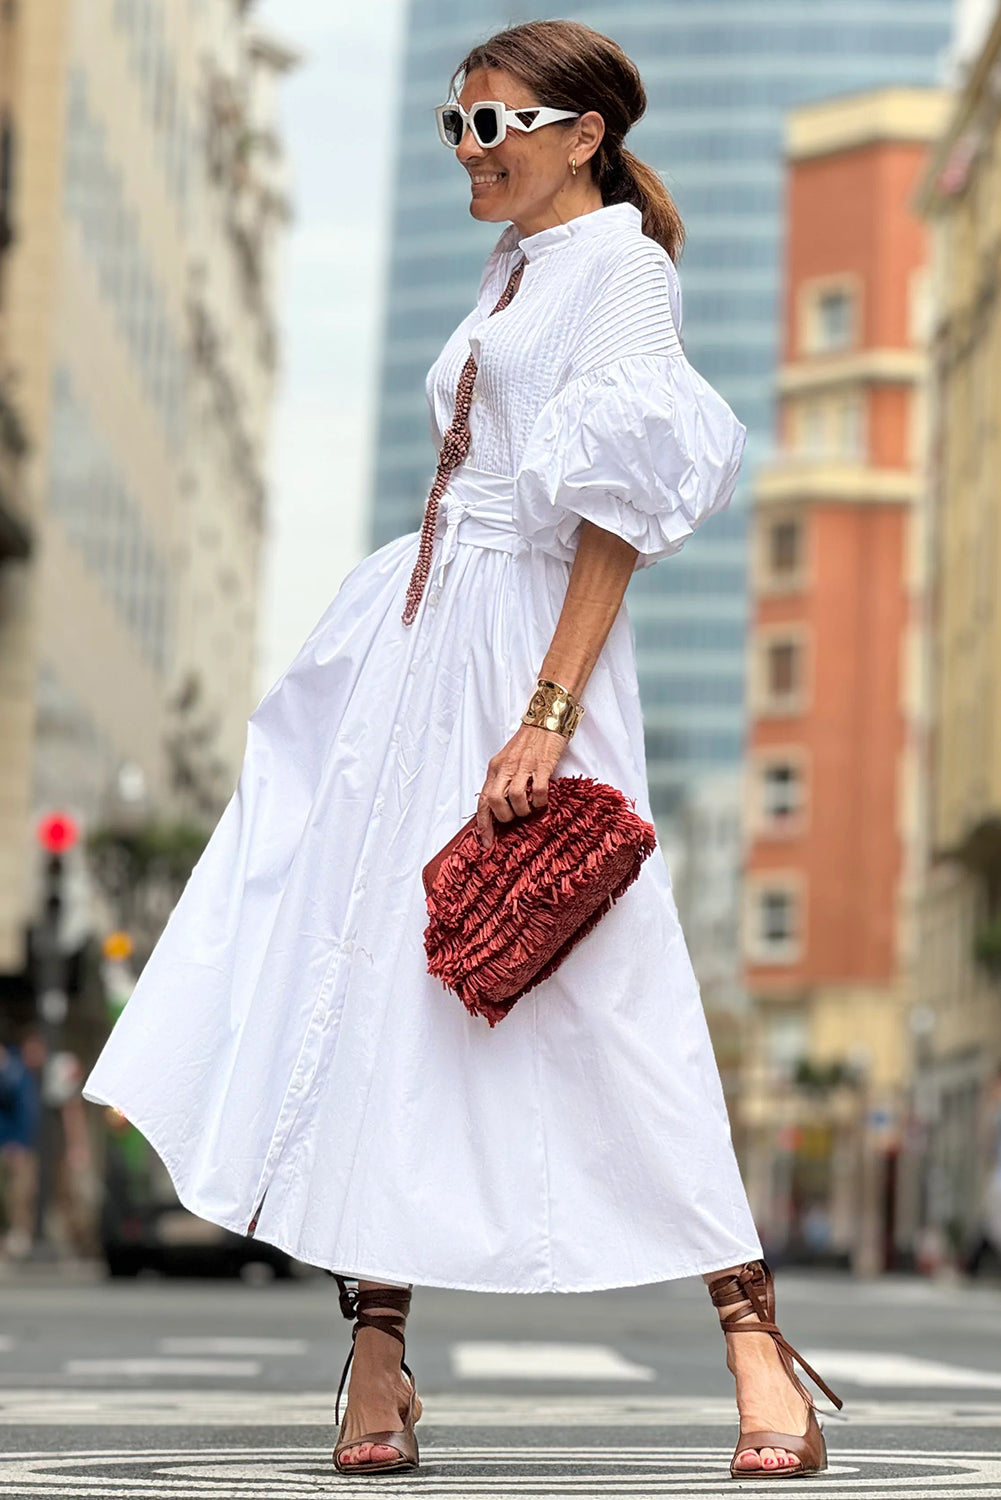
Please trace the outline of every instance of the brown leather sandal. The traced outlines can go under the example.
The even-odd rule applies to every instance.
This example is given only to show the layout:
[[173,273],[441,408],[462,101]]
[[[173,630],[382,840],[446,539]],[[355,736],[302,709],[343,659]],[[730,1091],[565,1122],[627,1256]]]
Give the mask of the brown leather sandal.
[[[335,1275],[339,1290],[340,1309],[346,1318],[355,1320],[350,1348],[342,1373],[335,1404],[335,1419],[340,1424],[333,1459],[335,1467],[340,1474],[361,1475],[419,1468],[419,1453],[415,1431],[417,1392],[415,1377],[403,1358],[405,1351],[404,1325],[410,1306],[411,1292],[409,1288],[385,1288],[362,1291],[356,1286],[351,1292],[344,1277]],[[411,1391],[407,1412],[402,1415],[403,1426],[397,1430],[366,1433],[348,1440],[344,1438],[345,1419],[340,1418],[340,1401],[354,1353],[357,1333],[364,1326],[378,1328],[398,1339],[403,1347],[401,1354],[401,1370],[410,1379]],[[399,1459],[347,1464],[341,1462],[341,1453],[364,1443],[383,1444],[396,1447]]]
[[[723,1273],[707,1282],[710,1296],[717,1309],[732,1308],[727,1314],[720,1313],[720,1323],[724,1333],[745,1331],[763,1333],[773,1338],[788,1375],[808,1405],[807,1431],[800,1435],[763,1431],[740,1433],[730,1466],[730,1476],[735,1479],[769,1479],[814,1475],[827,1469],[826,1443],[816,1415],[815,1402],[792,1368],[794,1359],[840,1411],[843,1403],[782,1335],[774,1320],[775,1302],[772,1272],[763,1259],[743,1264],[736,1272]],[[800,1460],[796,1466],[752,1469],[737,1467],[737,1460],[746,1450],[777,1446],[794,1454]],[[757,1314],[757,1323],[747,1317],[751,1311]]]

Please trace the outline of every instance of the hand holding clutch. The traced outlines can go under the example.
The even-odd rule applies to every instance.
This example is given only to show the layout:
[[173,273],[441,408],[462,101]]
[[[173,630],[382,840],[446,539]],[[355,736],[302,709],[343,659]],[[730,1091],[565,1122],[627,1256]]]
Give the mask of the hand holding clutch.
[[488,850],[481,847],[474,814],[422,870],[429,921],[424,934],[429,972],[454,991],[472,1015],[484,1016],[491,1027],[506,1016],[518,998],[550,975],[638,876],[642,863],[656,847],[656,829],[633,811],[620,790],[582,775],[553,779],[548,788],[548,806],[496,826],[494,842]]

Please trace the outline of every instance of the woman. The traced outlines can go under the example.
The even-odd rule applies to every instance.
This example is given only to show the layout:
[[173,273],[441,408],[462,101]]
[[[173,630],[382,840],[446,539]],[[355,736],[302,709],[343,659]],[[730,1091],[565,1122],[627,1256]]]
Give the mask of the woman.
[[[439,109],[439,133],[470,177],[472,217],[508,225],[485,264],[476,307],[447,341],[426,382],[440,467],[420,545],[409,533],[356,566],[296,658],[251,716],[241,780],[87,1086],[88,1098],[116,1105],[147,1135],[170,1169],[182,1201],[200,1216],[262,1238],[337,1275],[357,1357],[334,1460],[344,1472],[415,1466],[419,1399],[403,1355],[403,1326],[413,1283],[490,1291],[591,1290],[703,1274],[730,1327],[772,1336],[726,1340],[745,1437],[734,1471],[763,1477],[823,1466],[823,1438],[770,1316],[770,1280],[735,1162],[715,1061],[663,859],[647,859],[637,881],[553,976],[524,997],[496,1030],[473,1017],[425,970],[423,865],[473,812],[485,846],[495,827],[543,806],[556,769],[613,783],[649,818],[640,703],[624,592],[632,572],[671,554],[734,491],[746,430],[682,354],[676,254],[682,225],[657,176],[622,146],[646,102],[637,70],[614,43],[583,25],[553,20],[510,28],[466,56],[459,105]],[[540,678],[588,710],[571,744],[567,716],[521,715]]]

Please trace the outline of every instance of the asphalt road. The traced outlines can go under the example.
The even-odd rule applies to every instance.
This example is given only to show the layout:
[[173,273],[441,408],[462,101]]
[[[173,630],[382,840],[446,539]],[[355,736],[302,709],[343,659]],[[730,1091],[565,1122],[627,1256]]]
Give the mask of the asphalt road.
[[[408,1353],[426,1408],[418,1428],[423,1464],[418,1474],[346,1479],[331,1470],[332,1397],[350,1336],[328,1277],[271,1286],[157,1280],[118,1284],[80,1277],[71,1284],[33,1275],[0,1281],[0,1491],[4,1496],[171,1497],[241,1497],[374,1496],[404,1489],[451,1500],[567,1496],[730,1496],[760,1481],[730,1482],[726,1469],[736,1432],[736,1413],[716,1316],[698,1280],[588,1295],[511,1297],[417,1289],[408,1330]],[[1001,1287],[955,1286],[892,1278],[871,1282],[778,1272],[779,1320],[784,1332],[846,1400],[842,1419],[832,1412],[825,1424],[831,1467],[809,1483],[810,1500],[838,1496],[890,1500],[1001,1499]]]

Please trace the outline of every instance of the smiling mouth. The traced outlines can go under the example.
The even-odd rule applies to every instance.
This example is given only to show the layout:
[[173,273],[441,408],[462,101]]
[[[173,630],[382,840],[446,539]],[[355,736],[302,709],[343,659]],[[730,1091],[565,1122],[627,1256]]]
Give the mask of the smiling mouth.
[[471,174],[471,181],[472,185],[483,184],[491,184],[506,178],[506,172],[498,172],[496,173],[485,173]]

